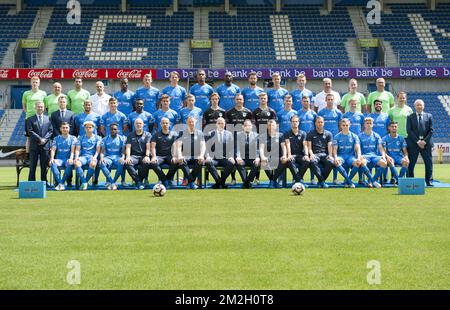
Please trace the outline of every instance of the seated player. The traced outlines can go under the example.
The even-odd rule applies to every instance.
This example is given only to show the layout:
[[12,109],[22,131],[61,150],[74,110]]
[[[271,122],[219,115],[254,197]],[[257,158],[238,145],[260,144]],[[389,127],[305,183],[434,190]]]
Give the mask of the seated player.
[[[197,189],[198,187],[195,183],[196,180],[201,174],[202,167],[204,163],[204,159],[206,148],[204,136],[201,130],[196,129],[196,119],[192,116],[188,116],[186,123],[186,128],[181,132],[177,141],[178,157],[177,155],[178,162],[178,166],[183,172],[188,181],[188,187],[191,189]],[[193,166],[192,172],[189,172],[189,166]]]
[[148,132],[143,130],[144,126],[144,121],[138,117],[134,123],[133,130],[127,137],[125,148],[125,167],[132,178],[136,185],[137,189],[141,190],[145,188],[145,187],[142,183],[144,179],[147,179],[150,166],[150,154],[151,134]]
[[[211,188],[218,189],[222,188],[225,189],[229,187],[226,184],[226,179],[230,174],[234,167],[235,162],[234,157],[234,143],[233,134],[229,131],[225,130],[225,119],[221,117],[217,119],[216,126],[216,130],[212,131],[208,134],[207,142],[210,147],[207,149],[211,152],[207,152],[205,163],[207,169],[214,179],[215,183]],[[217,169],[218,166],[223,167],[222,174],[220,178]]]
[[[91,121],[86,121],[83,125],[85,135],[80,136],[77,141],[75,151],[75,164],[77,176],[80,178],[81,184],[81,190],[87,190],[88,186],[88,182],[93,175],[97,166],[97,159],[100,152],[100,146],[101,140],[100,136],[94,134],[95,124]],[[86,178],[84,175],[83,168],[87,166],[88,168]]]
[[[325,182],[329,175],[332,169],[334,164],[332,154],[332,144],[333,138],[331,132],[324,129],[324,120],[322,116],[317,116],[315,120],[315,129],[308,133],[306,138],[307,142],[310,160],[310,168],[313,173],[318,179],[318,185],[323,188],[328,188],[328,186]],[[320,164],[322,167],[321,169]]]
[[[407,149],[407,145],[405,139],[397,133],[398,127],[397,122],[391,122],[389,126],[389,135],[386,135],[382,140],[384,149],[386,153],[386,157],[387,165],[390,169],[392,177],[390,184],[398,184],[398,177],[405,177],[409,166],[409,161]],[[397,173],[396,166],[401,166],[400,174]]]
[[387,165],[385,152],[382,145],[382,139],[377,133],[373,131],[373,119],[370,117],[366,117],[364,120],[364,125],[365,129],[359,136],[361,148],[361,152],[363,157],[363,162],[369,169],[374,168],[376,172],[373,178],[374,180],[373,185],[376,187],[382,187],[377,181],[382,174]]
[[[260,162],[258,146],[258,134],[253,131],[253,125],[251,120],[248,119],[244,121],[243,127],[243,131],[237,134],[236,147],[236,166],[239,173],[243,182],[243,188],[251,188],[253,180],[256,176],[260,166]],[[250,172],[247,174],[245,167],[250,167]]]
[[[123,166],[125,162],[124,152],[125,146],[126,141],[124,136],[118,134],[119,130],[119,125],[115,123],[109,124],[109,135],[102,139],[101,145],[100,162],[100,168],[105,176],[107,181],[105,185],[109,190],[117,190],[117,185],[116,183],[118,179],[122,174],[123,170]],[[115,168],[116,170],[114,180],[111,176],[111,169]]]
[[283,134],[277,131],[277,125],[275,120],[269,120],[267,123],[267,133],[263,134],[260,134],[259,145],[259,151],[261,163],[261,168],[265,170],[265,172],[269,179],[269,188],[281,188],[280,184],[278,183],[278,179],[285,171],[287,167],[292,171],[296,170],[292,161],[288,160],[286,144],[283,138]]
[[[295,182],[303,182],[303,178],[305,173],[309,167],[310,163],[308,148],[306,138],[306,133],[299,129],[299,118],[297,115],[293,115],[291,119],[291,130],[284,133],[283,138],[286,145],[287,151],[287,157],[288,161],[292,161],[294,165],[288,167],[295,168],[291,172],[294,178]],[[297,171],[297,167],[299,168]],[[307,187],[305,183],[305,187]]]
[[[62,122],[60,128],[61,134],[55,137],[56,138],[52,141],[52,145],[50,151],[50,161],[49,161],[51,169],[57,184],[55,188],[57,191],[61,191],[65,190],[65,183],[68,177],[71,176],[74,162],[74,156],[75,146],[77,141],[76,137],[69,134],[70,130],[69,122]],[[61,174],[58,168],[65,168],[63,177],[61,179]]]
[[[175,131],[169,130],[170,122],[168,118],[163,117],[159,125],[160,125],[161,130],[156,132],[151,139],[151,156],[150,167],[157,175],[159,179],[166,187],[168,189],[172,187],[172,181],[177,169],[177,156],[176,147],[174,143],[178,139],[178,135]],[[163,172],[161,166],[165,164],[169,166],[169,170],[166,176]]]

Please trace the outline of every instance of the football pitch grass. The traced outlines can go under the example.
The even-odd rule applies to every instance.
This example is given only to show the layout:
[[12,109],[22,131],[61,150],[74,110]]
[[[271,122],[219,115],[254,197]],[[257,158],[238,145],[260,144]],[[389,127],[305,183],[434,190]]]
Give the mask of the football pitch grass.
[[[45,200],[19,200],[15,188],[15,168],[0,168],[0,289],[313,289],[449,289],[450,245],[450,188],[427,188],[425,196],[398,196],[396,188],[376,189],[309,189],[301,196],[292,196],[290,189],[220,190],[169,190],[164,198],[153,197],[151,191],[87,191],[48,192]],[[67,274],[75,270],[67,264],[71,259],[80,263],[80,285],[67,284]],[[450,183],[450,165],[435,165],[434,179]],[[381,284],[369,284],[366,277],[377,270],[367,267],[368,261],[378,261]],[[420,177],[424,170],[421,164],[416,168]]]

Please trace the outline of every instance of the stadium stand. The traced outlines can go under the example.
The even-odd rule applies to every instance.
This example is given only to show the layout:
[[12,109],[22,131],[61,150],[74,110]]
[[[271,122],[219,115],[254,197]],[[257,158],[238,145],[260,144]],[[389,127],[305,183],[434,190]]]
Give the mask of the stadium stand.
[[450,4],[438,4],[435,11],[428,10],[424,4],[389,4],[393,14],[381,13],[382,24],[369,25],[369,26],[374,37],[381,37],[390,42],[395,51],[399,53],[400,61],[400,66],[435,66],[450,65],[450,18]]
[[26,137],[24,136],[25,128],[25,113],[22,113],[22,114],[19,119],[14,128],[14,130],[8,142],[8,146],[24,146],[26,142]]

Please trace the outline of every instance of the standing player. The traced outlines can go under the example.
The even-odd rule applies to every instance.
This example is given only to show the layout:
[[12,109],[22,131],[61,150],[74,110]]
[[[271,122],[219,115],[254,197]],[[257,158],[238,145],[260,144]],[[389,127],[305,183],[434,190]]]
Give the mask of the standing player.
[[75,120],[75,135],[77,136],[81,136],[85,134],[85,130],[84,123],[87,121],[91,121],[94,125],[94,129],[93,133],[97,136],[97,128],[99,128],[100,124],[101,117],[97,114],[92,111],[92,104],[90,100],[86,99],[84,103],[84,113],[83,113],[76,115]]
[[369,94],[368,98],[367,103],[370,109],[369,113],[370,111],[372,114],[374,110],[375,112],[375,108],[374,106],[375,100],[380,100],[382,103],[382,107],[381,111],[385,113],[389,113],[389,111],[394,105],[394,96],[390,92],[385,90],[385,79],[383,78],[379,78],[376,80],[377,90]]
[[122,112],[118,111],[118,102],[116,98],[112,97],[109,100],[109,111],[101,117],[100,122],[100,130],[101,134],[105,137],[111,135],[109,130],[111,124],[118,124],[118,135],[123,135],[127,130],[127,125],[128,121],[126,116]]
[[[150,168],[157,174],[159,181],[163,183],[168,189],[172,187],[173,178],[178,168],[177,165],[178,160],[177,157],[177,151],[175,142],[179,135],[174,131],[170,130],[170,122],[168,118],[163,117],[160,122],[161,130],[152,135],[151,142],[151,155]],[[170,166],[167,175],[164,174],[161,166],[165,164]]]
[[154,116],[155,120],[155,126],[157,130],[161,130],[160,126],[162,118],[166,118],[169,119],[170,125],[170,130],[172,129],[174,125],[180,123],[180,117],[178,113],[172,109],[170,107],[170,97],[167,95],[162,95],[161,100],[161,109],[155,112]]
[[[220,107],[219,106],[219,96],[217,93],[213,93],[210,97],[210,107],[204,111],[202,119],[202,128],[208,132],[212,130],[213,130],[213,123],[215,127],[215,125],[218,118],[221,117],[225,118],[226,116],[226,111]],[[210,128],[209,130],[207,127],[208,125]]]
[[364,121],[365,125],[365,130],[359,136],[361,148],[361,152],[363,157],[363,163],[368,166],[369,169],[374,168],[376,172],[373,178],[374,180],[373,186],[377,187],[382,187],[377,181],[382,174],[387,165],[386,159],[386,155],[382,143],[382,139],[377,133],[373,131],[373,119],[367,116]]
[[362,131],[364,124],[364,115],[360,112],[357,111],[357,105],[358,107],[357,99],[355,98],[350,98],[348,104],[350,107],[349,111],[344,114],[343,117],[344,118],[348,119],[350,122],[350,131],[357,135],[359,135]]
[[196,129],[201,129],[201,123],[203,112],[201,109],[195,106],[195,97],[190,94],[186,96],[186,103],[187,103],[186,107],[182,108],[179,113],[181,118],[181,122],[182,124],[186,124],[188,117],[193,117],[196,121]]
[[153,131],[154,123],[154,118],[152,114],[146,111],[144,111],[144,100],[139,98],[137,98],[135,102],[135,106],[136,110],[128,115],[128,131],[131,132],[134,130],[133,124],[134,126],[136,119],[141,119],[143,122],[143,130],[147,132],[151,132]]
[[341,106],[341,110],[344,114],[345,113],[350,111],[350,105],[349,103],[350,99],[354,99],[356,102],[356,112],[362,113],[366,113],[368,110],[366,100],[363,94],[357,91],[358,85],[357,80],[355,79],[351,79],[348,86],[349,92],[342,97]]
[[[74,161],[75,146],[77,141],[76,137],[69,134],[70,128],[69,123],[63,122],[60,127],[61,134],[55,137],[56,138],[52,141],[52,145],[50,151],[50,157],[49,164],[57,184],[55,188],[57,191],[61,191],[65,190],[65,183],[68,178],[72,175],[72,172]],[[65,168],[63,177],[61,179],[61,174],[58,168]]]
[[273,120],[277,121],[277,117],[276,112],[272,108],[268,107],[268,98],[267,94],[263,92],[259,94],[259,107],[254,110],[253,113],[253,117],[256,128],[258,133],[265,131],[265,129],[261,127],[265,125],[266,125],[269,120]]
[[143,130],[144,124],[143,119],[137,118],[134,123],[134,130],[128,134],[125,149],[125,165],[126,169],[136,184],[137,189],[141,190],[145,188],[145,187],[142,183],[144,179],[147,179],[150,166],[150,148],[152,134]]
[[[333,138],[332,134],[328,131],[324,129],[324,120],[322,116],[317,116],[315,122],[315,129],[311,131],[307,134],[307,142],[310,160],[310,168],[319,181],[319,186],[323,188],[328,188],[328,186],[325,182],[329,175],[333,167],[334,163],[332,153],[333,151],[332,146]],[[321,164],[322,168],[319,168]]]
[[327,106],[327,98],[329,94],[333,95],[333,108],[337,108],[340,106],[341,100],[340,94],[332,89],[332,80],[329,78],[324,78],[323,81],[323,91],[322,91],[315,96],[313,100],[314,102],[314,108],[315,112],[319,112]]
[[183,107],[183,102],[185,101],[186,97],[186,89],[178,85],[180,78],[179,73],[175,71],[172,71],[169,76],[170,85],[166,87],[162,90],[162,94],[165,94],[170,96],[171,106],[172,109],[179,113]]
[[122,112],[127,118],[129,114],[132,113],[133,109],[133,100],[135,95],[132,91],[128,89],[129,82],[127,78],[122,78],[120,81],[120,85],[121,89],[118,91],[114,93],[114,98],[116,98],[118,103],[118,108],[117,106],[118,111]]
[[382,138],[388,134],[388,129],[390,122],[389,115],[386,113],[382,112],[382,104],[381,100],[376,99],[375,101],[374,99],[374,113],[373,113],[369,115],[374,121],[374,126],[373,130],[381,136]]
[[257,86],[257,80],[258,80],[256,72],[253,71],[249,73],[248,79],[249,85],[242,90],[242,94],[244,98],[245,107],[251,111],[254,111],[259,105],[259,94],[265,91],[261,88],[262,87]]
[[277,114],[277,118],[279,122],[279,130],[282,134],[291,130],[291,120],[294,115],[297,115],[297,111],[293,110],[292,107],[292,96],[288,94],[284,98],[284,109],[278,112]]
[[342,117],[342,113],[338,109],[334,107],[334,95],[330,94],[329,93],[326,97],[326,101],[327,103],[325,108],[321,110],[318,114],[319,116],[323,117],[323,118],[325,122],[325,130],[330,131],[333,136],[334,137],[338,132],[339,134],[339,122],[341,121]]
[[219,106],[222,108],[226,111],[227,111],[233,108],[235,104],[235,98],[238,93],[239,95],[241,91],[238,86],[232,83],[233,79],[232,73],[228,71],[226,72],[225,73],[224,80],[224,84],[220,85],[216,90],[220,97]]
[[56,82],[53,85],[53,93],[45,97],[44,101],[45,107],[47,111],[48,116],[51,116],[51,114],[59,109],[59,105],[58,101],[60,96],[63,95],[61,91],[62,91],[62,87],[60,83]]
[[398,134],[406,139],[408,135],[406,125],[407,121],[407,117],[412,114],[413,114],[413,110],[407,105],[407,95],[404,91],[400,91],[397,95],[397,106],[396,106],[389,110],[389,117],[391,122],[398,122]]
[[291,119],[291,129],[283,134],[283,139],[286,145],[287,153],[287,160],[293,162],[294,165],[288,167],[295,168],[299,167],[299,170],[295,169],[291,170],[291,172],[294,178],[295,182],[303,182],[304,175],[308,168],[310,163],[309,154],[306,138],[307,138],[307,134],[299,129],[299,117],[295,114]]
[[[74,161],[77,175],[81,181],[81,190],[87,190],[90,178],[94,175],[97,164],[97,159],[100,152],[100,148],[101,138],[94,133],[95,125],[92,121],[86,121],[83,125],[85,133],[86,134],[80,135],[76,143],[75,152],[75,157]],[[86,176],[84,176],[83,167],[87,166],[88,170]]]
[[[99,164],[100,162],[100,168],[105,176],[107,181],[105,185],[109,190],[117,190],[117,185],[116,183],[118,179],[122,174],[123,170],[123,166],[125,162],[125,158],[124,154],[126,138],[119,134],[120,125],[112,122],[109,126],[108,135],[102,139],[101,144],[101,150]],[[114,180],[111,176],[111,171],[114,167],[116,170]]]
[[[407,145],[405,140],[402,136],[398,135],[398,124],[392,121],[389,126],[389,134],[382,138],[384,148],[386,155],[387,164],[390,169],[392,177],[390,184],[398,184],[398,178],[406,176],[409,164],[409,160],[408,156]],[[400,174],[397,173],[396,166],[401,166]]]
[[306,88],[306,76],[303,74],[299,74],[297,77],[297,89],[293,90],[291,93],[293,100],[293,109],[297,111],[299,111],[303,106],[302,102],[304,97],[306,96],[308,98],[309,102],[312,102],[314,95],[312,91]]
[[[307,134],[311,131],[315,129],[315,122],[317,115],[317,113],[312,110],[311,107],[310,102],[310,98],[307,96],[303,96],[301,106],[302,104],[302,109],[296,112],[299,117],[300,124],[299,126],[300,130],[306,133]],[[315,184],[314,175],[313,171],[310,168],[310,174],[311,184]]]
[[[257,174],[259,170],[260,162],[259,155],[258,134],[253,131],[253,126],[252,121],[248,119],[244,121],[243,127],[243,131],[238,133],[236,139],[237,143],[236,152],[236,167],[240,175],[243,182],[243,188],[252,188],[252,183]],[[246,173],[246,167],[250,168],[249,174]]]
[[134,99],[135,103],[137,98],[144,100],[144,111],[151,113],[153,115],[159,109],[158,102],[161,97],[160,90],[152,86],[152,74],[145,74],[143,78],[143,86],[142,86],[136,90]]
[[210,105],[210,97],[214,92],[214,91],[213,87],[206,83],[206,74],[205,70],[201,69],[200,68],[197,72],[197,84],[193,85],[190,89],[189,93],[195,96],[197,106],[204,112],[207,110]]
[[269,107],[273,109],[277,113],[283,109],[284,105],[284,97],[290,93],[286,90],[287,89],[281,87],[281,77],[279,73],[274,73],[272,76],[273,87],[268,89],[267,91],[268,99],[268,103]]
[[76,77],[74,81],[75,88],[71,90],[67,93],[68,101],[68,109],[77,115],[84,112],[84,101],[90,99],[91,95],[90,95],[89,91],[86,90],[82,88],[83,82],[81,77]]
[[98,115],[102,116],[108,112],[109,106],[109,100],[111,96],[105,93],[104,90],[104,86],[103,82],[97,80],[96,84],[96,88],[97,92],[93,95],[91,96],[92,108],[93,112],[97,113]]

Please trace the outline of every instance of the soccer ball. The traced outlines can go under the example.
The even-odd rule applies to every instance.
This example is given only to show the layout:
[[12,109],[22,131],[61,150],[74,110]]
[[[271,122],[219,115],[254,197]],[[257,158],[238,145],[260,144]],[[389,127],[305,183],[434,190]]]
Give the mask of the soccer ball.
[[293,194],[295,195],[299,195],[303,194],[304,190],[305,192],[305,187],[302,183],[298,182],[298,183],[293,184],[292,189]]
[[167,190],[166,191],[166,187],[162,184],[156,184],[153,188],[153,192],[154,196],[159,197],[161,197],[165,195]]

